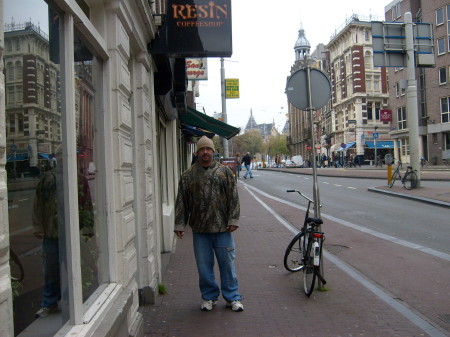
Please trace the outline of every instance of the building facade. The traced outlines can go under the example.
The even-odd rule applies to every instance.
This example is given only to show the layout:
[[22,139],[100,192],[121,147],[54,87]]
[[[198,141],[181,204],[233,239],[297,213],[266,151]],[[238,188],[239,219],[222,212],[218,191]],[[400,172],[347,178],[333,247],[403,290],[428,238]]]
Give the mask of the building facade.
[[[113,336],[143,336],[143,320],[138,310],[140,305],[154,302],[162,280],[161,255],[172,250],[174,208],[176,186],[181,170],[190,163],[191,147],[187,145],[179,127],[178,114],[186,110],[186,79],[184,60],[150,54],[148,48],[157,36],[162,14],[166,13],[165,2],[140,0],[132,1],[33,1],[29,7],[16,7],[16,14],[4,11],[6,7],[14,10],[14,0],[0,0],[1,23],[0,64],[5,75],[0,81],[0,277],[0,335],[6,337],[19,336],[90,336],[95,334]],[[45,271],[59,277],[52,284],[60,287],[58,307],[53,314],[35,319],[35,315],[48,293],[44,294],[43,256],[46,260]],[[23,23],[3,22],[4,17],[19,17],[24,15],[31,20]],[[44,231],[38,214],[49,211]],[[48,22],[48,32],[40,28],[37,22]],[[44,183],[41,177],[50,177],[50,183]],[[50,282],[45,287],[49,292]],[[47,15],[43,20],[40,13]]]
[[[387,109],[388,101],[387,73],[386,68],[374,67],[371,28],[371,22],[355,15],[345,21],[342,29],[332,36],[326,47],[330,56],[330,77],[332,85],[332,96],[333,136],[331,140],[331,151],[333,159],[359,156],[361,160],[375,160],[376,142],[380,148],[377,154],[381,157],[394,147],[389,134],[391,126],[389,122],[381,120],[381,110]],[[383,148],[379,145],[383,143]]]
[[416,151],[433,165],[442,165],[442,159],[450,158],[450,121],[449,112],[450,100],[449,96],[450,90],[449,82],[450,66],[450,44],[449,40],[450,32],[450,6],[448,1],[394,0],[385,7],[385,15],[386,21],[399,22],[404,22],[404,13],[411,12],[413,22],[431,23],[434,41],[435,67],[416,67],[415,74],[417,84],[419,135],[419,149],[410,149],[409,141],[408,114],[406,98],[407,68],[389,68],[389,81],[390,85],[389,108],[393,114],[391,137],[396,140],[399,146],[394,155],[403,162],[410,163],[410,151]]

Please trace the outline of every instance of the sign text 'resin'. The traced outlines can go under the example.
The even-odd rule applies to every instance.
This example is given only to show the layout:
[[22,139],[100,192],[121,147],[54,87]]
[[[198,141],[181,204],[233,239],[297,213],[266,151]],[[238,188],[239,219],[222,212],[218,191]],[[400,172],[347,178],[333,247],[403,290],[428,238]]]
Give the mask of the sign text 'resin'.
[[191,19],[214,19],[219,20],[228,18],[228,6],[225,4],[221,6],[220,5],[216,5],[214,1],[210,1],[207,5],[200,5],[178,4],[172,4],[173,16],[174,19],[184,19],[182,20]]

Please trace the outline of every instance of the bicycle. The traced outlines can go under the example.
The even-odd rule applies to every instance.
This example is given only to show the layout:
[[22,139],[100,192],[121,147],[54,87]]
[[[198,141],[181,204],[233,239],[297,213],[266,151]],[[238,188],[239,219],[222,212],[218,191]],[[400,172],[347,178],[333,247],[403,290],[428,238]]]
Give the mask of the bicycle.
[[427,160],[423,157],[421,157],[420,159],[420,163],[422,170],[425,166],[426,168],[429,164],[428,160]]
[[446,166],[450,167],[450,159],[442,159],[442,161]]
[[417,185],[417,176],[411,166],[407,166],[406,172],[404,173],[403,178],[400,172],[402,165],[401,161],[398,161],[398,165],[391,178],[391,182],[389,186],[391,189],[397,179],[401,181],[403,185],[403,187],[407,189],[408,190],[414,189]]
[[323,232],[318,231],[318,228],[323,224],[323,220],[321,218],[313,217],[309,217],[309,213],[311,204],[314,204],[314,201],[302,194],[301,191],[295,190],[287,190],[287,192],[296,192],[308,201],[308,204],[303,225],[298,234],[297,233],[287,246],[284,257],[284,265],[287,270],[291,272],[295,272],[303,270],[304,290],[305,294],[309,297],[313,293],[316,277],[325,285],[326,281],[320,272],[320,267],[322,256],[322,248],[325,237]]

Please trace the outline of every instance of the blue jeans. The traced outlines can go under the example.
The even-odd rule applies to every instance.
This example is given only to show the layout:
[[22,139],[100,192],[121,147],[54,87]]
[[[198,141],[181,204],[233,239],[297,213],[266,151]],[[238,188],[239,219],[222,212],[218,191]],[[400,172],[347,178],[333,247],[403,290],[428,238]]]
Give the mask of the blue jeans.
[[251,170],[251,165],[245,165],[246,169],[246,173],[244,174],[244,178],[246,178],[248,174],[249,174],[252,179],[253,175],[253,174]]
[[203,300],[217,300],[220,294],[220,290],[215,278],[214,269],[214,254],[218,263],[220,274],[222,296],[227,301],[241,300],[241,296],[238,291],[238,281],[236,275],[234,263],[235,255],[235,249],[233,237],[230,232],[225,232],[221,233],[194,233],[193,236],[194,251],[199,275],[199,286]]
[[54,239],[44,238],[42,245],[42,252],[44,275],[44,285],[42,295],[41,307],[51,307],[56,304],[61,298],[60,278],[59,257],[59,250],[58,239]]

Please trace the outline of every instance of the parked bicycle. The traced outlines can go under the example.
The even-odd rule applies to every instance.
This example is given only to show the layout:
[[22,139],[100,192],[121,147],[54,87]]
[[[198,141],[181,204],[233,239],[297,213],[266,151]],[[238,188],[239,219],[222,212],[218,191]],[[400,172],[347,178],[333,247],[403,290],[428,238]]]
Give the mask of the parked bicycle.
[[421,157],[420,160],[420,164],[422,169],[428,166],[429,165],[429,161],[427,160],[423,157]]
[[394,184],[396,180],[400,180],[403,185],[403,187],[407,189],[408,190],[414,189],[417,185],[417,176],[411,166],[407,166],[406,172],[404,173],[403,178],[400,171],[401,167],[402,169],[402,165],[401,161],[398,161],[398,165],[392,176],[390,185],[389,186],[391,189]]
[[287,190],[287,192],[296,192],[308,201],[308,205],[306,211],[303,225],[298,234],[294,236],[294,237],[288,245],[284,257],[284,265],[287,270],[291,272],[295,272],[303,270],[303,281],[305,294],[309,297],[313,292],[316,279],[317,278],[325,285],[326,281],[320,272],[320,268],[322,256],[322,248],[325,238],[324,233],[318,230],[323,223],[322,218],[313,217],[309,217],[309,213],[311,204],[314,204],[314,201],[302,194],[301,191],[295,190]]

